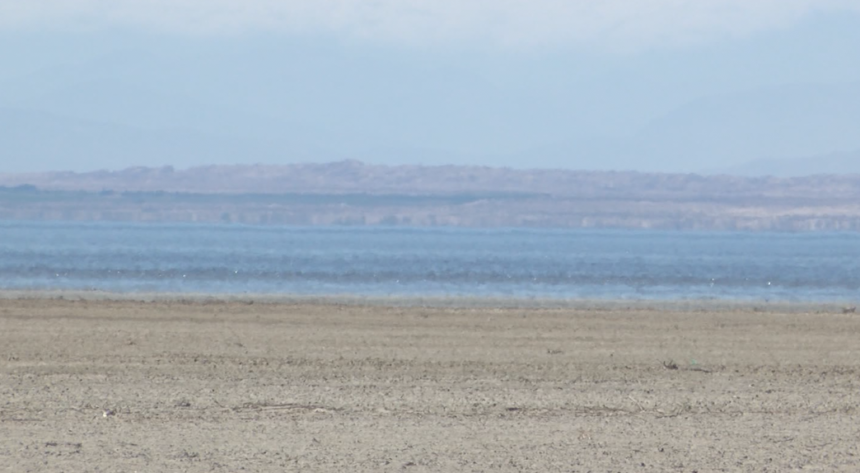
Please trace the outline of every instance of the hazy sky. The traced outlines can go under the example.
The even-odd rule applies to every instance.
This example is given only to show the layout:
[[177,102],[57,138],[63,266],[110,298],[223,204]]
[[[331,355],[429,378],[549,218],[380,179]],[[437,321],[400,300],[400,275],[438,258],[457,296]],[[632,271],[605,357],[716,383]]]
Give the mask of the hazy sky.
[[699,172],[738,169],[753,161],[787,162],[820,155],[855,153],[860,145],[860,0],[305,0],[0,0],[0,139],[7,144],[0,160],[0,172],[54,169],[86,170],[140,165],[324,161],[348,158],[380,163],[458,164]]
[[458,49],[479,45],[502,49],[516,49],[572,46],[626,51],[669,46],[688,46],[728,38],[736,38],[775,28],[790,27],[815,12],[860,10],[860,2],[853,0],[472,0],[72,0],[9,0],[0,3],[0,22],[9,31],[45,30],[75,32],[122,28],[141,28],[163,33],[217,37],[232,36],[263,31],[294,35],[336,35],[365,41],[426,46],[446,45]]

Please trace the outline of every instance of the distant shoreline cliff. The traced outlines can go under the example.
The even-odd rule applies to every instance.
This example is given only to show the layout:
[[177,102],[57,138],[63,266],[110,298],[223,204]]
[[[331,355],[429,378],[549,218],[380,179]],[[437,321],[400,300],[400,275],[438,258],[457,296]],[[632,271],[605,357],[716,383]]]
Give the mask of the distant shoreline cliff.
[[502,168],[455,166],[379,166],[348,161],[325,164],[225,166],[210,166],[179,170],[171,168],[132,168],[124,170],[83,173],[60,172],[0,175],[0,220],[28,220],[209,222],[300,225],[396,225],[429,226],[604,228],[776,231],[860,231],[860,175],[824,175],[792,178],[717,176],[552,170],[517,170]]

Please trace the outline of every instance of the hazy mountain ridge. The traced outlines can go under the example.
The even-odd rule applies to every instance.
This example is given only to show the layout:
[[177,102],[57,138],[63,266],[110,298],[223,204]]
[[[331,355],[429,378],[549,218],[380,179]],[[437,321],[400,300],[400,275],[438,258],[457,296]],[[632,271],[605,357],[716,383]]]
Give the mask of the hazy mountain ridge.
[[453,166],[370,166],[355,160],[324,164],[208,166],[186,169],[137,167],[123,170],[86,173],[62,172],[0,175],[0,219],[210,222],[236,222],[250,224],[329,225],[385,225],[499,227],[626,228],[706,230],[860,230],[860,176],[822,175],[793,178],[753,178],[722,175],[668,174],[550,170],[515,170],[504,168]]
[[[860,149],[860,136],[853,132],[860,127],[860,84],[785,86],[706,97],[689,102],[622,132],[620,128],[605,136],[579,131],[583,124],[570,122],[570,131],[558,130],[518,142],[511,137],[522,135],[524,125],[511,118],[511,123],[476,115],[470,121],[444,133],[449,141],[427,146],[425,117],[416,111],[404,117],[404,123],[389,128],[357,119],[351,123],[335,122],[323,125],[324,119],[310,115],[270,117],[245,113],[234,108],[210,106],[176,95],[151,93],[134,87],[89,85],[52,91],[49,95],[0,107],[0,139],[5,145],[3,154],[11,159],[6,169],[55,169],[66,162],[88,162],[90,168],[111,167],[132,162],[193,164],[199,162],[223,164],[244,160],[260,162],[320,162],[354,157],[376,163],[417,162],[428,163],[462,162],[533,163],[540,166],[561,162],[565,168],[595,169],[597,161],[606,169],[682,170],[701,173],[708,163],[726,161],[726,170],[759,175],[803,175],[811,167],[791,164],[815,156]],[[474,123],[482,123],[481,134],[486,142],[492,136],[504,137],[505,146],[470,149],[467,130],[477,133]],[[835,162],[828,172],[856,172],[850,162]],[[464,111],[453,109],[434,112],[438,115],[457,117]],[[493,116],[517,116],[518,110],[498,110]],[[370,100],[365,109],[380,108]]]
[[860,149],[852,152],[829,153],[805,158],[778,160],[774,159],[753,161],[740,166],[731,167],[723,170],[726,174],[744,175],[751,176],[768,174],[781,177],[804,175],[839,174],[851,174],[860,175]]
[[675,198],[687,200],[761,198],[845,199],[860,198],[860,175],[815,175],[800,177],[746,177],[740,176],[597,171],[580,171],[556,169],[532,169],[528,170],[475,166],[397,166],[371,165],[352,160],[320,164],[266,165],[214,165],[177,170],[172,167],[136,167],[115,171],[0,174],[0,185],[13,186],[28,184],[45,190],[124,191],[154,191],[217,194],[265,193],[272,194],[297,192],[310,193],[353,193],[446,194],[468,192],[516,192],[593,198],[626,197],[651,198]]
[[[0,65],[0,107],[8,110],[0,131],[2,171],[44,171],[69,167],[79,171],[130,166],[139,163],[185,167],[205,164],[322,162],[353,158],[380,164],[419,164],[469,163],[495,166],[691,172],[742,167],[745,162],[770,159],[756,165],[755,175],[793,175],[784,160],[860,149],[860,63],[846,59],[856,55],[860,15],[835,15],[831,18],[813,18],[794,35],[773,31],[760,41],[733,41],[714,48],[603,58],[559,52],[537,56],[418,54],[407,50],[296,41],[249,41],[226,47],[193,40],[130,38],[115,44],[100,38],[81,39],[82,44],[45,42],[41,61],[6,53]],[[835,167],[827,172],[853,172],[851,167]],[[41,112],[46,123],[28,119]]]

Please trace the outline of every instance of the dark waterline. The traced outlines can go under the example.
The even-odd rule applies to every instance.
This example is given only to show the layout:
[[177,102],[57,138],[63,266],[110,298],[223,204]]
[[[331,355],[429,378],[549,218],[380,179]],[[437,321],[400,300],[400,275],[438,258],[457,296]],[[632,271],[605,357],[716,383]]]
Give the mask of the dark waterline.
[[169,292],[174,293],[411,296],[467,296],[587,299],[837,301],[860,299],[860,235],[853,233],[740,233],[515,229],[480,229],[373,227],[275,227],[228,225],[0,222],[0,289],[69,290],[100,290],[114,292]]

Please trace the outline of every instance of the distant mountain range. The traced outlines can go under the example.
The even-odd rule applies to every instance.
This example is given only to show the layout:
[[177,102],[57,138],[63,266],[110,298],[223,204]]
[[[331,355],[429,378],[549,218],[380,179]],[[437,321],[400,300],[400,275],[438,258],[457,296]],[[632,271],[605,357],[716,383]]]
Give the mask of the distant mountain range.
[[[726,86],[697,90],[694,81],[678,79],[677,88],[663,82],[676,79],[660,76],[660,84],[648,84],[649,67],[632,65],[612,72],[610,84],[601,76],[592,77],[580,67],[547,59],[532,65],[499,63],[486,65],[442,61],[431,69],[413,57],[358,57],[347,51],[313,56],[301,44],[279,56],[270,51],[272,61],[250,61],[247,51],[207,51],[204,55],[188,46],[156,53],[130,49],[79,62],[63,62],[28,74],[0,76],[0,172],[119,169],[140,163],[186,167],[206,164],[326,162],[353,159],[380,164],[480,164],[493,166],[707,173],[713,170],[765,175],[795,175],[819,172],[817,164],[802,165],[801,158],[860,151],[860,83],[798,83],[739,89]],[[856,172],[852,160],[834,160],[826,172]]]
[[[517,155],[517,159],[527,162],[551,157],[558,162],[569,162],[574,169],[581,162],[596,161],[603,164],[600,169],[640,169],[650,171],[680,170],[705,174],[726,172],[747,175],[797,176],[824,173],[854,173],[858,167],[851,159],[835,159],[834,153],[846,154],[860,149],[860,135],[854,131],[860,128],[860,83],[833,85],[800,85],[772,87],[697,99],[651,120],[631,133],[619,136],[583,138],[527,150]],[[820,162],[823,155],[831,164],[821,170],[814,164],[802,165],[807,156],[811,164]],[[716,166],[706,163],[725,163]]]
[[720,170],[721,173],[745,176],[763,176],[768,175],[782,177],[818,175],[838,175],[851,174],[860,175],[860,150],[852,152],[826,154],[807,158],[758,160],[741,165]]
[[759,199],[825,200],[860,199],[860,175],[818,175],[788,178],[739,176],[598,171],[574,171],[555,169],[517,169],[474,166],[391,166],[366,164],[354,159],[336,162],[283,165],[214,165],[181,169],[170,167],[136,167],[115,171],[0,174],[0,185],[10,187],[30,185],[42,190],[140,192],[167,192],[213,194],[269,194],[302,193],[332,194],[345,193],[418,195],[448,195],[462,193],[517,193],[592,199],[704,200],[720,199],[753,201]]
[[379,225],[507,227],[618,228],[712,230],[767,230],[798,231],[821,230],[860,231],[860,175],[823,175],[789,178],[623,172],[598,172],[454,166],[370,166],[354,160],[327,164],[204,166],[179,171],[171,167],[130,169],[87,173],[59,172],[0,175],[0,220],[32,220],[151,221],[313,225]]

